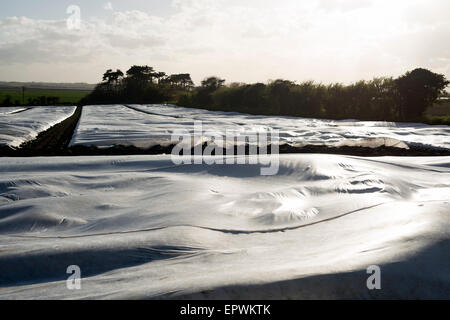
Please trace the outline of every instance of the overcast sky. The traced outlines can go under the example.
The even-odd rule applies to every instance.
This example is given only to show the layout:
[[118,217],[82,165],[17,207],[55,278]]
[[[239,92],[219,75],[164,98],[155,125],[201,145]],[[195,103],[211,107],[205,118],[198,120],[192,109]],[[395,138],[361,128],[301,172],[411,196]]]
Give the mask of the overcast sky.
[[[0,0],[0,81],[98,82],[106,69],[119,68],[125,71],[133,64],[146,64],[166,73],[190,73],[196,83],[207,76],[218,75],[230,82],[265,82],[270,79],[282,78],[296,81],[313,80],[324,82],[349,82],[381,76],[397,76],[416,67],[424,67],[450,77],[450,1],[446,0],[209,0],[120,0],[113,1],[79,0]],[[69,5],[77,5],[81,11],[81,29],[68,29],[67,22]]]

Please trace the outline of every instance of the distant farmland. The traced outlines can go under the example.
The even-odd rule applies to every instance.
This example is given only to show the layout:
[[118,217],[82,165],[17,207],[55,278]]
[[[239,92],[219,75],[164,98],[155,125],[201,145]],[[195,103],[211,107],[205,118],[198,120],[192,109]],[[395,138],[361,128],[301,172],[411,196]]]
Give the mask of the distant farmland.
[[[91,92],[91,90],[65,89],[52,89],[30,88],[26,88],[24,95],[24,101],[25,105],[29,99],[34,99],[38,98],[42,96],[51,97],[58,97],[60,103],[76,103]],[[22,88],[0,88],[0,102],[4,100],[8,96],[10,96],[12,102],[16,104],[16,101],[22,104]]]

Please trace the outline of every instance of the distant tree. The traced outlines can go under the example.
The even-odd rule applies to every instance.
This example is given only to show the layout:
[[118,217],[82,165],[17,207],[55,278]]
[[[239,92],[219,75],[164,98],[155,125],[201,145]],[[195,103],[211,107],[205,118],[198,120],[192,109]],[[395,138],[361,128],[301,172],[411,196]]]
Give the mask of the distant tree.
[[133,65],[126,73],[128,78],[135,81],[139,83],[153,83],[153,77],[154,79],[157,74],[153,68],[154,67],[144,66],[139,66]]
[[107,83],[108,84],[112,82],[112,73],[113,73],[112,69],[108,69],[103,75],[103,79],[102,77],[103,82]]
[[[244,87],[245,89],[242,101],[241,103],[245,111],[253,113],[258,112],[264,113],[268,111],[267,108],[267,101],[265,93],[266,85],[262,83],[258,83],[250,85],[245,85]],[[242,87],[242,85],[235,87],[237,88]],[[230,88],[235,88],[234,86]]]
[[171,87],[180,89],[185,90],[191,90],[194,86],[194,84],[191,78],[190,74],[185,73],[187,74],[173,74],[167,77],[165,80],[166,83],[170,84]]
[[194,87],[194,83],[191,78],[190,74],[186,73],[185,74],[181,74],[179,75],[180,79],[180,83],[181,83],[183,89],[186,90],[190,90]]
[[238,82],[233,82],[227,85],[227,86],[231,88],[233,88],[242,87],[247,85],[246,83]]
[[154,76],[157,80],[158,85],[159,84],[161,83],[163,79],[165,79],[167,75],[166,74],[165,72],[157,72],[153,74],[155,75]]
[[122,79],[124,75],[122,71],[118,69],[114,72],[113,73],[112,69],[110,69],[106,71],[103,76],[103,80],[106,84],[110,85],[119,83],[117,82]]
[[[396,79],[390,78],[378,78],[368,81],[360,81],[346,85],[338,83],[326,86],[309,80],[299,84],[283,79],[278,79],[267,84],[259,83],[253,84],[235,83],[225,86],[225,80],[214,76],[204,79],[196,89],[189,73],[184,73],[167,75],[163,72],[157,72],[152,67],[134,65],[126,73],[126,78],[120,70],[109,69],[103,75],[103,82],[96,86],[95,90],[81,102],[86,104],[129,103],[159,103],[169,101],[177,101],[179,105],[216,110],[246,112],[254,114],[277,115],[338,119],[383,120],[391,121],[400,120],[417,120],[438,98],[446,95],[445,89],[449,82],[444,76],[425,69],[416,69]],[[34,104],[45,103],[41,97],[28,102]],[[5,98],[3,105],[12,103]],[[51,99],[47,99],[46,103],[55,103]]]
[[270,109],[269,113],[276,114],[291,113],[294,108],[294,104],[293,99],[291,99],[292,95],[290,93],[292,88],[295,84],[291,81],[280,79],[276,79],[278,80],[271,81],[268,86],[268,96]]
[[202,89],[205,89],[209,91],[214,91],[224,86],[225,80],[214,76],[213,77],[209,77],[205,79],[201,82],[201,85]]
[[208,106],[210,107],[214,105],[214,100],[212,96],[213,93],[224,86],[225,80],[217,77],[210,77],[205,79],[201,82],[201,86],[197,90],[192,99],[193,105],[198,106]]
[[126,103],[160,103],[172,98],[172,94],[168,88],[163,83],[167,75],[163,72],[156,72],[153,67],[133,65],[127,72],[125,77],[122,71],[118,69],[115,71],[108,69],[103,75],[103,82],[97,85],[91,93],[79,102],[83,104],[103,104]]
[[434,73],[426,69],[418,68],[410,72],[409,72],[395,80],[399,103],[399,116],[401,120],[416,119],[420,117],[428,107],[430,107],[444,91],[450,82],[446,79],[444,75]]
[[392,121],[396,119],[398,111],[398,106],[396,102],[396,87],[395,80],[391,77],[389,78],[375,78],[369,83],[371,87],[372,92],[371,105],[371,118],[375,120],[387,120]]
[[288,114],[291,115],[307,117],[320,117],[324,116],[324,111],[328,96],[327,87],[321,84],[317,84],[312,81],[306,81],[299,84],[295,84],[289,81],[285,84],[289,86],[290,90],[289,90],[291,98],[290,99],[291,109]]

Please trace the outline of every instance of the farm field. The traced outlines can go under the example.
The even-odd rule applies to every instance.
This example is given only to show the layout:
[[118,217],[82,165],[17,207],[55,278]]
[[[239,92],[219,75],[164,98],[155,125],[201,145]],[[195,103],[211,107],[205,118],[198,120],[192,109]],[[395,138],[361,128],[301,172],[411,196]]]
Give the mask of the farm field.
[[[77,103],[91,92],[90,90],[81,90],[59,89],[55,90],[49,89],[26,89],[24,99],[25,105],[29,99],[38,99],[42,96],[51,97],[59,97],[59,103],[66,103],[75,104]],[[13,103],[17,102],[22,103],[22,88],[13,89],[15,88],[0,88],[0,102],[4,100],[8,96],[10,96]]]
[[[370,0],[254,1],[171,0],[131,1],[44,1],[2,1],[0,16],[0,274],[0,300],[18,300],[2,314],[46,316],[56,310],[47,304],[29,306],[28,300],[113,300],[113,307],[98,309],[104,319],[106,311],[136,311],[135,305],[121,307],[121,300],[144,300],[144,314],[152,320],[253,319],[288,319],[331,312],[337,318],[340,303],[327,307],[327,300],[343,300],[342,314],[354,313],[345,300],[392,300],[386,313],[382,307],[365,309],[372,314],[390,315],[395,300],[450,300],[450,91],[449,0],[377,1]],[[436,305],[398,303],[402,316],[423,307],[426,315],[436,311]],[[74,315],[94,316],[87,301],[67,309]]]
[[[0,157],[0,299],[154,299],[177,298],[216,299],[390,299],[397,298],[440,299],[450,297],[450,220],[450,156],[406,157],[367,157],[321,154],[283,154],[269,156],[277,158],[277,171],[272,175],[261,175],[263,165],[258,163],[256,156],[229,156],[230,164],[220,164],[221,156],[211,156],[177,166],[170,155],[98,156]],[[368,141],[395,141],[406,146],[423,145],[433,148],[450,149],[449,127],[409,123],[338,121],[284,117],[271,117],[180,108],[170,105],[97,105],[80,108],[64,107],[5,108],[0,115],[0,140],[4,145],[17,146],[55,125],[38,143],[56,140],[71,142],[71,146],[95,146],[102,148],[127,144],[139,148],[171,143],[171,133],[183,129],[192,135],[195,122],[202,121],[203,143],[212,135],[224,135],[227,129],[236,134],[252,131],[279,130],[281,144],[359,145]],[[383,290],[368,290],[366,283],[368,266],[378,265],[383,273]],[[67,267],[71,265],[79,266],[82,271],[82,290],[66,290]],[[69,132],[58,137],[59,129]]]
[[1,107],[0,110],[0,115],[5,115],[12,114],[14,113],[23,111],[27,109],[27,107]]
[[[223,299],[343,299],[380,298],[385,299],[446,298],[450,297],[450,222],[448,218],[450,196],[450,157],[398,157],[364,158],[350,156],[309,154],[305,155],[281,155],[278,175],[261,177],[259,165],[174,165],[169,156],[3,158],[0,164],[0,299],[151,299],[178,298]],[[82,290],[66,290],[66,267],[75,264],[83,271]],[[368,290],[366,267],[378,265],[382,271],[382,290]]]
[[110,147],[116,145],[132,145],[141,148],[147,148],[153,145],[164,142],[170,143],[170,132],[166,129],[173,125],[183,124],[173,119],[162,116],[154,116],[134,110],[122,105],[106,105],[104,106],[84,106],[80,120],[72,139],[71,145],[81,145],[103,147]]
[[[71,116],[77,108],[73,106],[71,107],[55,107],[34,107],[26,109],[21,108],[17,109],[11,108],[6,108],[2,114],[1,110],[4,108],[0,108],[0,145],[4,145],[12,147],[19,147],[22,143],[35,139],[39,133],[44,131],[56,124]],[[7,111],[11,111],[24,110],[24,111],[13,113]]]
[[227,129],[235,134],[262,131],[278,130],[280,142],[296,146],[309,145],[319,145],[336,146],[365,144],[370,142],[378,145],[385,142],[386,138],[393,139],[392,145],[400,142],[410,145],[415,145],[450,149],[450,128],[446,126],[434,126],[417,123],[404,123],[346,120],[340,121],[287,117],[258,116],[236,113],[207,111],[199,109],[182,108],[171,105],[129,105],[131,106],[112,105],[108,106],[85,106],[78,126],[72,140],[71,146],[78,145],[108,147],[116,145],[134,146],[140,148],[147,148],[151,146],[170,143],[171,135],[178,130],[185,130],[189,133],[193,133],[195,121],[201,121],[205,135],[201,141],[208,141],[213,134],[219,137],[224,136]]

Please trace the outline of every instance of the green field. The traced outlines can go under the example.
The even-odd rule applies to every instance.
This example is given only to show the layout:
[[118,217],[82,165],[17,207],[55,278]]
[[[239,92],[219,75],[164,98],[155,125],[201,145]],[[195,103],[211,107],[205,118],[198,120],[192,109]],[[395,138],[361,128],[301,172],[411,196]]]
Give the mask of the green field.
[[[91,92],[90,90],[81,90],[61,89],[57,89],[53,90],[49,89],[25,89],[24,101],[25,105],[29,99],[34,99],[38,98],[42,96],[51,97],[59,97],[59,103],[76,103]],[[6,89],[0,89],[0,103],[8,96],[10,96],[13,103],[16,104],[16,100],[22,105],[22,89],[8,88]]]
[[424,122],[428,124],[439,125],[450,125],[450,100],[445,100],[447,101],[441,101],[437,103],[426,111],[424,117]]

